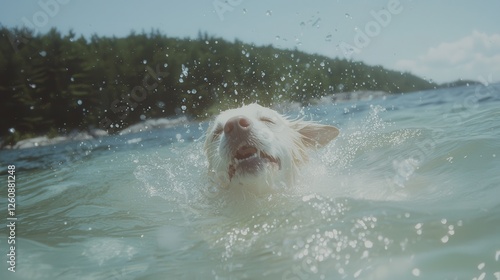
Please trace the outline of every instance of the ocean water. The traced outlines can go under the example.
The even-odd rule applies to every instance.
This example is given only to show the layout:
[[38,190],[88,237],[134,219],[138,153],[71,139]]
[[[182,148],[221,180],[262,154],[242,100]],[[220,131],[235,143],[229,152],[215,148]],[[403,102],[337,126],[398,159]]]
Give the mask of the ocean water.
[[190,123],[171,128],[28,149],[0,151],[0,160],[5,186],[1,192],[2,221],[7,225],[7,165],[15,165],[16,186],[15,273],[8,271],[8,228],[3,226],[0,232],[2,262],[0,269],[0,279],[496,279],[500,279],[500,84],[472,86],[391,96],[381,99],[340,103],[327,102],[287,112],[291,117],[303,117],[339,127],[342,134],[326,147],[311,153],[311,161],[302,168],[299,183],[286,191],[263,197],[239,197],[240,201],[207,183],[206,164],[202,148],[207,123]]

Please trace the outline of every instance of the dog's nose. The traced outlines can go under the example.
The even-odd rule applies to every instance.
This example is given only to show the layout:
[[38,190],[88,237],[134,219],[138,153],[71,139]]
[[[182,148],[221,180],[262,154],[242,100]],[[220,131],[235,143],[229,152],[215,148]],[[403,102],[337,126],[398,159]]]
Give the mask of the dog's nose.
[[250,128],[251,124],[251,121],[247,118],[243,116],[237,116],[229,119],[225,124],[224,128],[224,132],[225,134],[229,134],[233,132],[233,131],[240,132],[246,131]]

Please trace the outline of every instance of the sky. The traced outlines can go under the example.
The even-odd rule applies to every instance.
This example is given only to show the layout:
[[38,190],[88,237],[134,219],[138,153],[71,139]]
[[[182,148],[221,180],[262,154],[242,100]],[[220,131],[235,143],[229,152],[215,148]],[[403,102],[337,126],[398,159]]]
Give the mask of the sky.
[[64,33],[70,30],[87,37],[93,34],[120,37],[127,36],[133,30],[137,32],[157,30],[169,36],[184,38],[197,38],[199,31],[232,41],[236,39],[257,45],[272,45],[279,48],[296,49],[309,53],[315,53],[334,58],[346,58],[399,71],[406,71],[438,83],[450,82],[460,79],[470,79],[488,83],[500,81],[500,0],[471,1],[459,0],[452,1],[430,0],[358,0],[354,1],[340,0],[272,0],[268,1],[244,0],[187,0],[183,1],[157,0],[126,1],[122,0],[49,0],[27,1],[0,0],[0,25],[7,27],[28,27],[43,34],[54,27]]

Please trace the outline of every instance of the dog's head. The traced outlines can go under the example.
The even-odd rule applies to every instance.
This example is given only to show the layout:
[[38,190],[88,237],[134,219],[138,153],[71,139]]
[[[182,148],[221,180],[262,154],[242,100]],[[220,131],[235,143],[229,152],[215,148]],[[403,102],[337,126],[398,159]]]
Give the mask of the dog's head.
[[298,165],[307,160],[306,149],[324,146],[336,137],[339,133],[338,129],[332,126],[323,125],[299,120],[290,121],[275,111],[256,104],[251,104],[243,107],[222,112],[208,128],[205,144],[205,150],[209,165],[209,174],[212,180],[221,187],[242,187],[254,193],[260,193],[269,191],[276,187],[292,184],[295,179]]

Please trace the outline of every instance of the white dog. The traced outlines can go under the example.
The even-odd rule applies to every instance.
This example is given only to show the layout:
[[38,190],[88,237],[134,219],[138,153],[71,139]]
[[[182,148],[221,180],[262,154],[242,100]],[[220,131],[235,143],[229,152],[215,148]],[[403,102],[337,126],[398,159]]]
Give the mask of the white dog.
[[273,110],[256,104],[251,104],[243,107],[222,112],[208,128],[205,144],[205,151],[208,161],[210,178],[214,183],[223,188],[242,188],[252,193],[259,194],[272,192],[276,188],[293,185],[296,179],[299,165],[307,161],[308,157],[306,152],[307,148],[322,147],[335,138],[340,132],[336,127],[298,120],[291,121]]

